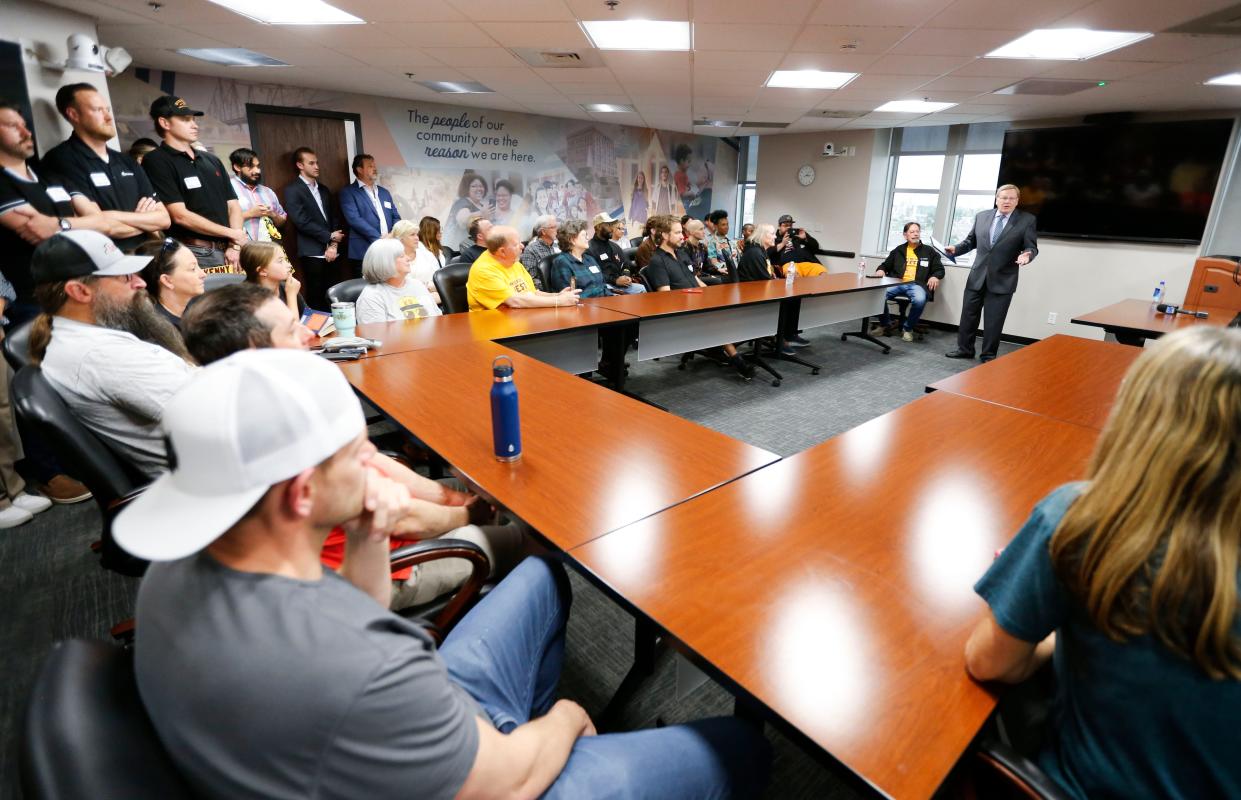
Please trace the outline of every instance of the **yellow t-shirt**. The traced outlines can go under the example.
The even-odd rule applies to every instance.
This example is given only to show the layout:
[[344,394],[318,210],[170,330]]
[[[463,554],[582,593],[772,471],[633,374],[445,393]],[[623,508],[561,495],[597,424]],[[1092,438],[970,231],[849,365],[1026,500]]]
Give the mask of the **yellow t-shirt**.
[[515,262],[507,268],[497,260],[492,253],[486,251],[471,266],[466,286],[468,302],[470,311],[496,309],[512,294],[534,291],[534,284],[529,274],[520,262]]
[[905,270],[902,279],[906,281],[910,281],[914,279],[917,271],[918,261],[916,250],[912,245],[907,245]]

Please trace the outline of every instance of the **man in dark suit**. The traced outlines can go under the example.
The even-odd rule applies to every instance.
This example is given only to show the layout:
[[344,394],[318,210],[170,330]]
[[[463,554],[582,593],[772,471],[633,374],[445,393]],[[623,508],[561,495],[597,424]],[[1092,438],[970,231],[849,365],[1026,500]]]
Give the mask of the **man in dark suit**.
[[347,253],[352,276],[360,277],[362,260],[371,243],[386,235],[400,218],[389,190],[377,184],[378,171],[373,157],[367,154],[359,154],[353,159],[352,168],[357,181],[342,190],[340,200],[341,212],[349,232]]
[[973,227],[963,241],[944,250],[951,255],[964,254],[977,248],[977,254],[967,280],[959,326],[957,349],[945,354],[950,358],[974,358],[974,343],[981,317],[985,315],[985,327],[980,361],[986,362],[995,358],[1008,308],[1018,283],[1019,269],[1032,261],[1037,254],[1036,218],[1031,214],[1017,210],[1019,191],[1015,185],[1007,184],[998,188],[996,196],[996,208],[977,214]]
[[338,270],[331,267],[337,260],[339,243],[345,236],[339,229],[329,189],[318,181],[320,170],[316,154],[311,148],[301,147],[294,152],[295,165],[300,175],[285,188],[284,206],[297,233],[297,246],[306,300],[312,308],[327,310],[326,289],[340,278]]

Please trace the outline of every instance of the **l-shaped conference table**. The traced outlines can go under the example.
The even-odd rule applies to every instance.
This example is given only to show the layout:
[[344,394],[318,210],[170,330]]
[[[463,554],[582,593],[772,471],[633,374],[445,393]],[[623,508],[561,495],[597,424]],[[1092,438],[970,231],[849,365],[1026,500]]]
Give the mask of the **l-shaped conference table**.
[[[966,676],[962,655],[965,638],[986,609],[970,588],[1041,497],[1058,485],[1081,476],[1097,435],[1133,349],[1059,335],[928,387],[928,395],[786,459],[574,376],[595,368],[599,330],[638,325],[639,359],[775,334],[781,308],[797,303],[802,328],[875,314],[893,280],[837,275],[706,288],[701,292],[601,298],[576,307],[479,312],[358,328],[360,334],[384,341],[376,354],[341,367],[357,392],[449,463],[472,488],[525,521],[587,578],[774,725],[884,797],[925,798],[935,793],[995,708],[995,694]],[[489,402],[492,358],[512,356],[521,405],[524,457],[512,465],[492,457]],[[1073,367],[1054,373],[1059,392],[1033,391],[1070,354]]]

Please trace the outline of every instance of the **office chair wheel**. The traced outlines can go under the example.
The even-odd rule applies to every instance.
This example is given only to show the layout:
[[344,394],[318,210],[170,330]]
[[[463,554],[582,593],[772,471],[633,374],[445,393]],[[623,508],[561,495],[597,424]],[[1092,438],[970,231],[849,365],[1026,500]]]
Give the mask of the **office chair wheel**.
[[814,368],[810,371],[812,375],[819,375],[820,373],[820,369],[818,368]]
[[841,336],[841,340],[842,342],[847,341],[847,337],[846,334],[842,334]]

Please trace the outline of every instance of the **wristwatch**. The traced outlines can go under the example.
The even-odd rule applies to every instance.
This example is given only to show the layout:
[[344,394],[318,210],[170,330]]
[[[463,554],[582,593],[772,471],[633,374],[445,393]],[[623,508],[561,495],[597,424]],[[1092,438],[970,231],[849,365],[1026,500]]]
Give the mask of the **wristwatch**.
[[58,221],[59,227],[61,231],[67,231],[72,230],[72,226],[68,219],[59,216]]

